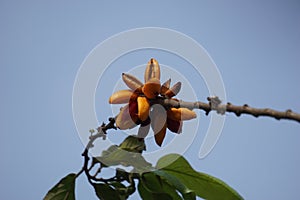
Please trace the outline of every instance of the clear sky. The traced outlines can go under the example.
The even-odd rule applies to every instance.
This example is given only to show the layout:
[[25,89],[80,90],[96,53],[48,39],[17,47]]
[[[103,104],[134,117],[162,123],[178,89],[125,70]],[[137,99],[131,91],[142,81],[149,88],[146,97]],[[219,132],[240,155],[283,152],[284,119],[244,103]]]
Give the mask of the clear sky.
[[[0,134],[1,165],[0,170],[0,199],[41,199],[58,180],[70,172],[76,172],[80,170],[82,163],[81,153],[84,147],[77,133],[72,114],[72,91],[77,71],[85,58],[94,47],[112,35],[129,29],[153,26],[177,30],[193,38],[205,48],[220,70],[225,86],[228,102],[241,105],[245,103],[255,107],[269,107],[280,110],[290,109],[300,112],[299,76],[300,72],[300,2],[296,0],[236,1],[143,1],[26,1],[2,0],[0,4]],[[238,118],[232,114],[227,114],[221,137],[212,152],[204,159],[198,159],[199,148],[209,123],[208,118],[201,111],[197,111],[199,118],[199,133],[185,155],[195,169],[215,176],[225,181],[247,199],[299,199],[300,159],[300,124],[292,121],[279,121],[268,118],[255,118],[251,116],[242,116]],[[130,70],[130,66],[134,67],[145,63],[152,57],[171,67],[181,64],[178,58],[159,51],[145,51],[123,57],[113,65],[122,64],[122,58],[127,68],[118,65],[106,74],[113,77],[108,87],[112,87],[119,78],[121,73]],[[104,121],[112,114],[106,100],[112,90],[108,89],[103,91],[97,90],[95,104],[99,121]],[[96,199],[93,191],[83,175],[77,180],[76,191],[77,199]],[[195,93],[199,99],[204,102],[209,93],[204,89]],[[190,68],[186,67],[183,71],[188,74]],[[148,142],[149,149],[155,144]],[[190,99],[182,94],[181,99]],[[131,199],[140,199],[137,194]],[[203,80],[199,80],[199,84],[203,84]]]

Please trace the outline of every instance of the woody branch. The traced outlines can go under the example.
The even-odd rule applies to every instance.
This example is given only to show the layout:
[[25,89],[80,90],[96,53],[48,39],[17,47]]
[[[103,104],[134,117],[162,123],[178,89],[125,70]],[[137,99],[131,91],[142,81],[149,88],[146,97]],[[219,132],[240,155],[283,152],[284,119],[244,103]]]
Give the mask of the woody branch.
[[208,115],[211,111],[215,111],[220,114],[224,114],[227,112],[235,113],[238,117],[242,114],[246,114],[251,115],[255,117],[263,116],[270,117],[277,119],[277,120],[284,119],[296,121],[300,123],[300,114],[296,113],[289,109],[285,111],[277,111],[273,109],[267,108],[255,108],[248,106],[250,105],[245,104],[241,106],[234,105],[230,103],[224,104],[222,104],[221,100],[217,97],[207,97],[208,103],[200,102],[201,101],[193,102],[177,101],[173,99],[156,99],[151,102],[151,104],[153,104],[157,103],[162,105],[166,107],[172,107],[177,108],[182,107],[192,109],[200,109],[205,111],[206,115]]

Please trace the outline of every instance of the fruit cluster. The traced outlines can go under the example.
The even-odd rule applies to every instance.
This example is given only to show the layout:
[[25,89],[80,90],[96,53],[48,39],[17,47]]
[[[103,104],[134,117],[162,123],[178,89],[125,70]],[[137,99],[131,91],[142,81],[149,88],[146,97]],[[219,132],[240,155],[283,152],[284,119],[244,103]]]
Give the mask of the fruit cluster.
[[193,111],[186,108],[166,108],[161,106],[151,105],[152,100],[158,98],[167,99],[165,98],[178,100],[172,97],[178,94],[181,88],[181,82],[178,82],[170,88],[171,78],[161,85],[160,80],[160,67],[157,61],[153,58],[151,58],[146,67],[144,77],[144,84],[132,75],[123,73],[122,78],[124,82],[130,89],[126,90],[121,90],[114,93],[109,99],[109,104],[121,104],[128,103],[120,111],[120,112],[116,118],[116,125],[120,130],[131,129],[137,125],[141,125],[138,132],[138,136],[142,138],[146,137],[151,126],[155,136],[155,140],[157,145],[161,146],[166,134],[166,128],[175,133],[181,133],[183,120],[188,120],[196,118],[196,113]]

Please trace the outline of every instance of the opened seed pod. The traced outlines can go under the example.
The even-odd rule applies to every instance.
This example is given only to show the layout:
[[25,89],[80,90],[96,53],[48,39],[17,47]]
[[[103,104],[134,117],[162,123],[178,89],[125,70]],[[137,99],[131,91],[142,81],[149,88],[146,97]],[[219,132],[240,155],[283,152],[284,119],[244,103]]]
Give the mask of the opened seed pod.
[[160,80],[160,67],[157,61],[153,58],[151,58],[147,65],[145,70],[144,79],[145,83],[148,82],[149,79],[155,78],[159,80]]

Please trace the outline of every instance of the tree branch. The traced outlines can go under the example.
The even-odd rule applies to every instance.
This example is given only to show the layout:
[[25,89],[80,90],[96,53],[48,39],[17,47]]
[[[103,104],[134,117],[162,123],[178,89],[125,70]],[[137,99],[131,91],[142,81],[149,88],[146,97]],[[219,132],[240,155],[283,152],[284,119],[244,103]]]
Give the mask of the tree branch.
[[265,116],[274,118],[278,120],[283,119],[291,120],[296,121],[300,123],[300,114],[296,113],[289,109],[285,111],[278,111],[268,108],[255,108],[248,106],[250,105],[245,104],[241,106],[232,105],[231,103],[223,104],[222,104],[220,99],[219,98],[214,96],[214,97],[207,97],[208,103],[200,102],[201,101],[193,102],[178,101],[174,99],[162,99],[164,98],[151,100],[151,104],[160,104],[166,107],[166,108],[171,107],[178,108],[183,107],[181,108],[196,109],[200,109],[205,111],[206,115],[208,115],[210,111],[215,111],[220,114],[225,114],[226,112],[230,112],[235,114],[239,117],[242,114],[248,114],[254,116],[254,117]]
[[90,139],[82,155],[84,158],[84,163],[82,169],[78,174],[78,175],[82,173],[83,172],[85,172],[89,182],[93,185],[93,183],[91,180],[95,178],[89,173],[90,171],[89,166],[88,168],[90,157],[89,159],[88,153],[89,149],[93,147],[93,143],[96,139],[102,137],[104,140],[106,137],[106,131],[109,129],[117,129],[114,124],[115,124],[115,118],[109,118],[109,122],[108,124],[104,124],[104,123],[99,127],[97,129],[97,133],[94,135],[92,135],[88,138]]
[[[282,119],[286,119],[296,121],[300,123],[300,114],[296,113],[289,109],[285,111],[278,111],[268,108],[255,108],[251,107],[246,104],[239,106],[230,104],[232,103],[223,104],[219,98],[215,96],[207,98],[208,103],[200,102],[201,101],[193,102],[187,102],[175,99],[163,98],[165,97],[150,100],[150,105],[159,104],[163,106],[168,109],[169,107],[180,108],[197,109],[204,110],[207,116],[211,111],[216,111],[217,113],[222,115],[228,112],[234,113],[238,117],[242,114],[246,114],[254,116],[254,117],[265,116],[274,118],[278,120]],[[95,176],[90,175],[90,171],[93,166],[89,167],[89,163],[90,157],[89,159],[88,153],[89,149],[93,147],[93,143],[96,139],[102,137],[104,140],[106,137],[106,131],[109,129],[117,129],[115,126],[115,118],[109,118],[109,124],[103,124],[97,128],[97,133],[90,136],[89,141],[82,155],[84,158],[84,163],[82,169],[78,172],[77,177],[84,171],[90,183],[93,184],[92,180],[97,181],[106,181],[106,179],[99,178],[93,177]]]

